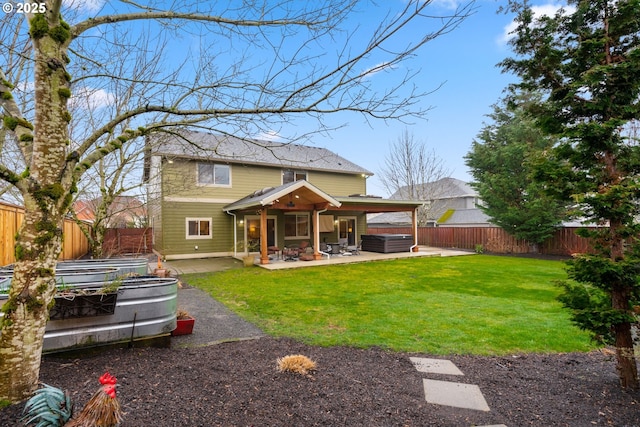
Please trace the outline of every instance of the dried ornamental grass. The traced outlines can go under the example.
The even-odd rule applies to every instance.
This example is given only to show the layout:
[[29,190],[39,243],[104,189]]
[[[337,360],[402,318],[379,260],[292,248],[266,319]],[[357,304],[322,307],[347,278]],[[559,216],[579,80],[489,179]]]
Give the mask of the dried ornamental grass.
[[312,371],[316,371],[316,363],[312,360],[306,356],[302,355],[290,355],[277,359],[278,369],[281,372],[292,372],[297,373],[303,375],[308,375]]

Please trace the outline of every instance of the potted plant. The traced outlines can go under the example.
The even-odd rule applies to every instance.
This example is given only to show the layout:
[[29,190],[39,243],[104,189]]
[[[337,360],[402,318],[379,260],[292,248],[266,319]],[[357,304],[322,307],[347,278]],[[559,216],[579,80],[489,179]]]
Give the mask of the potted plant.
[[176,315],[177,323],[176,329],[171,332],[172,336],[187,335],[192,333],[195,321],[195,318],[190,315],[187,311],[183,310],[178,310]]
[[254,265],[255,261],[255,256],[253,255],[248,254],[243,256],[243,262],[245,267],[250,267]]
[[110,315],[114,315],[119,287],[123,284],[121,279],[117,279],[97,289],[86,289],[66,286],[64,283],[58,289],[54,298],[54,304],[51,308],[49,314],[50,320],[60,320],[73,318]]
[[169,277],[168,270],[164,268],[163,268],[161,259],[158,255],[157,264],[157,268],[155,268],[153,273],[157,276],[162,278]]
[[251,241],[245,247],[245,242],[243,239],[242,241],[238,241],[234,250],[236,253],[242,251],[246,251],[242,257],[243,263],[245,267],[250,267],[254,265],[255,261],[255,255],[250,254],[251,248]]

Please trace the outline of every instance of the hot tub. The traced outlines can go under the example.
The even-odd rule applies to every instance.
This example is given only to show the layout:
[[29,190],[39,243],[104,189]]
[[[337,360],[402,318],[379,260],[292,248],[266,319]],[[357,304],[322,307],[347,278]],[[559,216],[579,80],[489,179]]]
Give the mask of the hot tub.
[[413,236],[408,234],[373,234],[371,235],[362,235],[362,250],[365,251],[382,253],[409,252],[413,243]]

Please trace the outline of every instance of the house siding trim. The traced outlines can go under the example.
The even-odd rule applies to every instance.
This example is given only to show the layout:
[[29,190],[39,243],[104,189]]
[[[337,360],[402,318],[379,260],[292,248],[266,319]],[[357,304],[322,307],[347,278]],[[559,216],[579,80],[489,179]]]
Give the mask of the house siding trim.
[[236,201],[236,199],[223,199],[211,198],[189,197],[182,197],[168,196],[163,199],[166,202],[189,203],[203,203],[224,204],[228,204],[232,203]]

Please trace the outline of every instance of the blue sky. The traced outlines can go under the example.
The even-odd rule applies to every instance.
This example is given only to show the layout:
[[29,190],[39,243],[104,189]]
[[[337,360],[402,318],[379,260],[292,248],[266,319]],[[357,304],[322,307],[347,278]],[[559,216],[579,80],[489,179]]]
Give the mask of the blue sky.
[[[390,145],[398,139],[406,128],[414,135],[415,139],[434,149],[438,157],[442,158],[453,177],[466,181],[472,180],[464,161],[464,156],[468,153],[472,142],[488,119],[486,115],[492,112],[492,105],[498,102],[503,95],[503,90],[516,78],[512,75],[503,73],[495,64],[512,55],[505,38],[513,21],[513,14],[497,13],[498,8],[507,2],[498,0],[478,0],[475,5],[475,13],[464,21],[457,29],[428,43],[419,51],[418,62],[422,71],[415,82],[422,90],[431,90],[443,84],[441,88],[421,101],[422,105],[433,107],[426,119],[407,125],[397,122],[374,122],[367,124],[361,117],[354,115],[336,118],[333,123],[345,122],[349,125],[332,133],[331,137],[317,135],[312,139],[315,144],[329,149],[373,172],[376,176],[369,178],[367,189],[368,193],[383,196],[388,195],[377,175],[382,167]],[[557,1],[533,1],[534,9],[546,13],[555,11],[561,3]],[[445,0],[432,2],[433,13],[446,13],[447,7],[459,3],[454,0]]]
[[[431,107],[426,120],[414,120],[412,124],[378,121],[368,122],[359,114],[341,114],[325,119],[330,126],[345,125],[328,135],[316,134],[311,140],[312,145],[328,148],[376,174],[368,180],[368,193],[384,196],[388,195],[377,176],[389,151],[389,146],[399,138],[406,128],[414,135],[415,139],[424,143],[443,159],[452,176],[467,181],[471,179],[464,161],[473,140],[480,131],[495,103],[499,101],[506,86],[516,78],[504,73],[495,65],[512,54],[504,38],[514,16],[496,12],[499,7],[506,5],[506,0],[476,0],[473,14],[460,24],[458,28],[427,43],[408,65],[421,71],[413,81],[420,91],[431,91],[441,86],[438,90],[421,100],[420,105],[424,108]],[[317,126],[316,121],[295,119],[290,126],[284,125],[273,132],[285,138],[313,131]],[[379,10],[366,10],[353,17],[353,25],[372,30],[377,27],[382,17]],[[433,0],[429,6],[429,12],[436,16],[450,13],[456,5],[466,3],[460,0]],[[530,2],[540,10],[553,11],[559,7],[560,0],[538,0]],[[84,10],[96,11],[105,4],[103,0],[67,0],[81,4]],[[372,82],[382,88],[389,84],[390,77],[378,72],[371,76]],[[382,0],[381,4],[399,10],[407,0]],[[423,28],[413,28],[403,35],[409,39],[423,33]],[[374,57],[368,65],[376,65]],[[171,50],[179,55],[180,50]],[[178,39],[175,43],[185,43]]]

